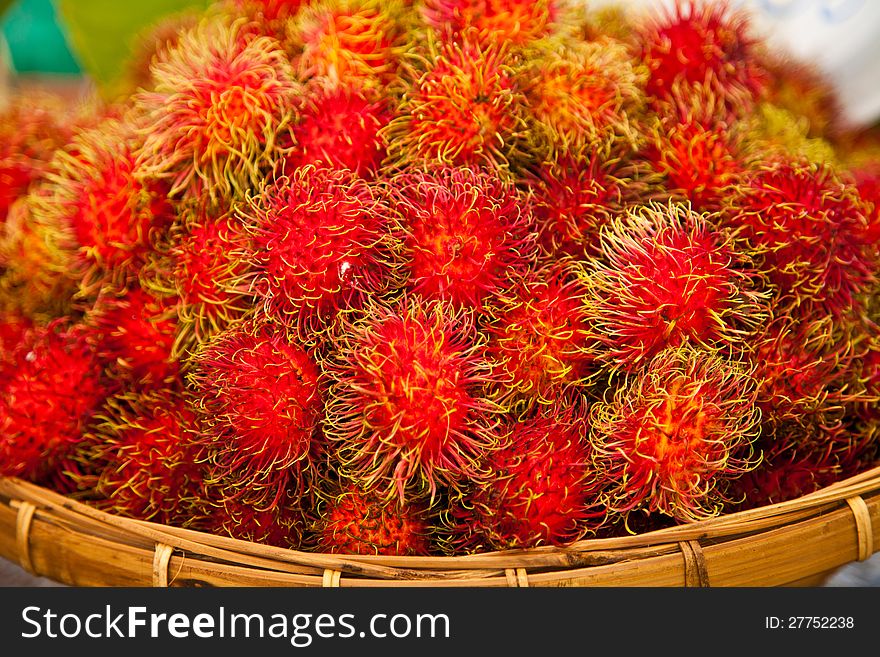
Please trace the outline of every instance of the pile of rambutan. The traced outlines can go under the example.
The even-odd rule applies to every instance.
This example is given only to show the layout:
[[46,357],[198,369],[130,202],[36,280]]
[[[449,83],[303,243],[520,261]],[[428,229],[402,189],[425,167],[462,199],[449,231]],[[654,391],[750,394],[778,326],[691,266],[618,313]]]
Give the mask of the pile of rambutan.
[[880,464],[880,138],[841,119],[832,85],[809,66],[772,49],[743,12],[724,2],[678,1],[670,9],[638,11],[567,0],[218,0],[202,13],[168,17],[145,34],[133,54],[127,96],[93,99],[77,112],[37,95],[15,98],[0,114],[0,472],[35,482],[115,514],[305,551],[428,556],[553,546],[689,522],[795,498]]

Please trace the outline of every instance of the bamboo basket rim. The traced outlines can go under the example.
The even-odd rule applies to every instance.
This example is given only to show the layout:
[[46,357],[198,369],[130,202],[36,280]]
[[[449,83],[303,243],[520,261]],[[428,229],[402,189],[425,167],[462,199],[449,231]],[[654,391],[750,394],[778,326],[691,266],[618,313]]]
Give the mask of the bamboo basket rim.
[[[0,476],[0,555],[21,565],[26,571],[74,586],[211,586],[663,586],[739,586],[816,585],[833,570],[850,562],[866,560],[880,548],[880,505],[880,465],[796,499],[642,533],[618,537],[588,538],[564,547],[549,546],[457,556],[412,556],[344,555],[298,551],[117,516],[21,479]],[[111,562],[95,562],[117,555]]]

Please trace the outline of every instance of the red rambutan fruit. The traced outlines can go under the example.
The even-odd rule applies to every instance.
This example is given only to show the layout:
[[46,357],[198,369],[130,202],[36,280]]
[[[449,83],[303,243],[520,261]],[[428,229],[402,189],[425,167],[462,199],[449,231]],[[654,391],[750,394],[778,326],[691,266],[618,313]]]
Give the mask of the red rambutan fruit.
[[134,107],[144,116],[144,141],[139,158],[145,178],[168,180],[171,196],[186,192],[197,196],[204,191],[213,199],[230,197],[257,186],[282,153],[282,139],[288,131],[301,90],[287,55],[275,39],[248,32],[246,21],[213,16],[200,20],[196,27],[180,35],[178,43],[152,63],[153,86],[133,96]]
[[409,163],[426,164],[485,166],[505,170],[520,163],[526,157],[524,149],[528,128],[526,121],[527,107],[520,79],[521,60],[505,43],[482,45],[472,35],[431,48],[425,64],[426,69],[411,72],[395,116],[379,133],[387,144],[388,155],[387,162],[390,166],[406,167]]
[[500,383],[499,390],[502,395],[553,406],[567,389],[585,382],[594,369],[595,359],[590,350],[591,332],[584,303],[585,288],[575,273],[563,264],[549,264],[518,279],[491,300],[491,306],[484,330],[488,337],[488,353]]
[[339,311],[358,306],[369,295],[380,295],[397,285],[394,266],[397,248],[390,232],[390,212],[380,190],[348,170],[307,165],[263,184],[260,189],[238,212],[251,239],[245,257],[252,269],[253,289],[263,301],[268,315],[285,322],[295,324],[302,339],[311,341],[314,336],[332,323]]
[[121,285],[141,267],[152,246],[153,233],[167,228],[173,219],[173,211],[166,197],[167,189],[162,182],[140,178],[136,154],[138,143],[135,125],[110,118],[104,121],[97,127],[78,131],[66,147],[58,151],[50,164],[43,192],[35,197],[34,212],[42,215],[44,222],[69,226],[77,246],[82,293],[87,296],[93,293],[96,286],[108,279]]
[[112,391],[102,374],[102,364],[78,327],[60,319],[45,326],[36,327],[25,336],[13,353],[14,365],[9,368],[9,375],[0,389],[0,474],[35,480],[51,469],[82,439],[83,432],[94,411]]
[[507,42],[521,45],[551,35],[559,28],[566,6],[564,0],[425,0],[418,6],[423,21],[444,38],[452,38],[470,30],[475,30],[487,41]]
[[736,352],[747,347],[749,337],[765,320],[768,314],[766,295],[760,288],[747,256],[736,249],[728,236],[712,226],[711,214],[694,212],[688,205],[651,203],[630,209],[625,216],[613,219],[601,233],[603,257],[587,263],[583,276],[589,291],[585,301],[588,323],[593,326],[598,360],[612,371],[631,371],[642,366],[663,349],[689,343],[707,348]]
[[645,74],[635,62],[624,44],[609,39],[600,41],[550,42],[530,60],[525,75],[529,81],[526,87],[530,119],[530,149],[545,156],[560,153],[576,154],[586,148],[592,149],[610,146],[634,148],[640,138],[638,124],[645,100],[643,88]]
[[391,121],[392,114],[389,98],[373,88],[356,86],[352,84],[332,84],[326,78],[312,79],[306,87],[297,119],[292,128],[293,146],[281,163],[286,172],[307,164],[348,169],[365,178],[375,178],[386,155],[385,145],[379,134],[380,130]]
[[657,354],[644,369],[632,375],[604,401],[593,406],[591,416],[597,461],[609,476],[601,497],[609,512],[624,518],[635,509],[663,513],[683,523],[718,516],[727,502],[725,491],[727,482],[756,467],[760,460],[753,452],[753,444],[760,433],[760,412],[755,403],[757,387],[752,371],[744,364],[702,349],[685,346],[665,350]]
[[[33,326],[32,320],[16,312],[6,312],[0,311],[0,382],[6,382],[11,373],[11,367],[15,364],[14,354],[18,346],[24,339]],[[1,390],[4,383],[0,383]]]
[[198,462],[199,448],[195,439],[196,416],[184,395],[170,389],[155,389],[147,392],[127,392],[109,398],[95,414],[89,430],[96,443],[90,454],[93,459],[103,464],[95,485],[96,492],[105,498],[101,508],[127,517],[180,526],[190,515],[193,502],[201,487],[201,466]]
[[264,35],[274,38],[285,46],[288,38],[288,25],[290,21],[295,19],[300,9],[310,4],[310,0],[221,0],[232,11],[250,19],[252,27]]
[[600,526],[606,513],[597,503],[602,486],[602,475],[592,466],[593,449],[589,440],[589,423],[586,403],[566,403],[542,408],[530,416],[509,421],[505,428],[507,435],[499,448],[486,455],[484,468],[493,474],[488,483],[465,487],[461,494],[453,498],[443,520],[450,533],[449,546],[456,552],[533,548],[542,545],[567,545],[583,537]]
[[320,370],[311,353],[295,341],[283,326],[261,319],[245,319],[217,334],[200,346],[192,356],[186,378],[201,419],[200,431],[210,451],[216,473],[211,477],[225,480],[226,496],[232,497],[232,488],[237,486],[241,492],[256,495],[260,489],[273,494],[288,486],[294,491],[300,489],[314,473],[316,457],[322,443],[320,424],[323,416],[324,404]]
[[311,527],[317,550],[324,553],[341,554],[405,556],[428,556],[433,552],[432,527],[426,503],[415,500],[400,501],[395,499],[389,501],[349,483],[348,485],[337,485],[333,492],[325,493],[317,505],[316,518]]
[[808,317],[816,314],[838,316],[848,313],[859,303],[859,299],[877,279],[878,258],[876,245],[868,241],[869,227],[867,212],[855,186],[844,181],[831,166],[799,160],[776,159],[746,175],[726,201],[723,222],[756,254],[759,268],[776,290],[775,306],[789,310],[789,314]]
[[536,255],[531,213],[525,197],[514,186],[490,170],[461,167],[437,167],[426,171],[400,173],[390,178],[391,205],[398,218],[398,226],[411,290],[427,298],[446,299],[459,306],[481,308],[485,299],[503,286],[514,272],[528,270]]
[[288,37],[293,53],[293,63],[300,78],[305,80],[315,77],[324,77],[336,82],[355,82],[364,85],[384,85],[394,81],[397,74],[406,33],[402,20],[405,4],[400,0],[316,0],[304,6],[288,24]]
[[638,58],[647,66],[649,74],[645,89],[652,99],[661,101],[687,97],[707,92],[717,97],[723,113],[719,118],[745,116],[763,94],[767,83],[767,75],[760,63],[759,42],[752,33],[748,13],[731,7],[730,2],[711,2],[704,0],[675,0],[672,7],[647,21],[640,27],[637,41],[640,47]]
[[391,307],[375,302],[355,317],[346,317],[334,338],[332,356],[324,366],[330,382],[325,427],[326,435],[336,445],[341,474],[385,498],[419,495],[427,490],[433,502],[441,485],[456,485],[466,479],[478,477],[477,460],[497,442],[496,427],[499,408],[483,393],[492,376],[483,353],[485,339],[476,331],[472,314],[439,301],[426,301],[417,296],[405,296]]

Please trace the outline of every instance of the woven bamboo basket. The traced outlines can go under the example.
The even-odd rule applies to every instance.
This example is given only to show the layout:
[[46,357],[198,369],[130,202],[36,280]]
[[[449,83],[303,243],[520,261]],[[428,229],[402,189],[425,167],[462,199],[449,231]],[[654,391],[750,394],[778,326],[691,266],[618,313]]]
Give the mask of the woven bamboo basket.
[[642,534],[623,537],[583,540],[563,549],[550,547],[455,557],[401,557],[330,555],[283,549],[115,516],[16,478],[0,478],[0,554],[32,573],[72,586],[136,586],[431,587],[606,586],[678,587],[697,586],[733,587],[818,586],[832,572],[845,564],[868,559],[880,546],[880,492],[879,466],[798,499]]

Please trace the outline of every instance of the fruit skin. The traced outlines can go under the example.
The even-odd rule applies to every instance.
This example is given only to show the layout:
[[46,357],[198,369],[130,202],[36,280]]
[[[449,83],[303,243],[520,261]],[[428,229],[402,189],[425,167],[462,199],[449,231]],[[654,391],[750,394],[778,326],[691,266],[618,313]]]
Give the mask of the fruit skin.
[[182,33],[176,46],[167,50],[152,63],[153,88],[137,93],[133,98],[134,110],[143,117],[144,143],[138,154],[145,178],[166,181],[171,196],[207,196],[215,201],[243,195],[249,188],[257,186],[282,154],[281,145],[293,118],[301,89],[287,56],[276,40],[248,31],[246,20],[213,15],[203,18],[193,30]]
[[212,481],[223,479],[225,496],[247,495],[255,500],[259,494],[280,495],[285,488],[295,495],[306,488],[314,477],[323,442],[321,425],[324,409],[323,377],[312,352],[297,342],[285,327],[260,317],[240,321],[214,336],[193,354],[185,377],[199,417],[202,442],[211,453],[213,468]]
[[569,4],[556,0],[425,0],[418,5],[421,19],[444,39],[451,40],[470,30],[476,31],[488,42],[505,42],[522,45],[550,35],[563,28],[563,21]]
[[389,182],[391,208],[397,218],[394,228],[402,245],[409,290],[424,297],[448,300],[458,306],[481,309],[486,299],[501,288],[509,277],[529,269],[536,255],[532,226],[533,220],[527,201],[514,186],[489,169],[442,166],[420,171],[397,174]]
[[390,306],[374,300],[363,312],[344,318],[332,342],[333,353],[323,366],[330,382],[324,429],[340,465],[340,474],[387,500],[397,496],[401,501],[427,494],[433,503],[441,487],[459,485],[463,480],[480,477],[478,459],[497,443],[497,417],[502,409],[486,397],[485,388],[492,380],[484,353],[485,339],[477,332],[472,314],[440,301],[427,301],[416,295],[406,295]]
[[505,437],[499,448],[486,455],[484,468],[492,474],[488,482],[467,486],[452,499],[444,517],[444,529],[449,532],[446,549],[455,554],[479,552],[489,550],[526,549],[544,545],[566,546],[599,528],[605,519],[605,512],[598,503],[603,477],[593,464],[593,449],[589,439],[590,428],[586,401],[559,397],[556,405],[546,406],[523,417],[511,416],[504,428]]
[[307,165],[261,185],[258,195],[249,198],[237,213],[250,239],[243,258],[249,263],[251,283],[244,285],[255,291],[267,315],[295,327],[301,340],[310,341],[333,323],[341,312],[357,307],[371,295],[381,296],[399,286],[396,274],[397,244],[390,232],[390,211],[380,190],[348,170]]
[[586,297],[587,320],[594,328],[597,360],[611,372],[636,371],[664,348],[690,344],[732,353],[748,348],[750,337],[768,317],[767,295],[747,253],[737,249],[729,235],[714,227],[712,215],[694,212],[689,205],[670,202],[666,204],[652,202],[632,208],[622,218],[613,218],[601,233],[602,258],[587,263],[583,276],[589,291]]
[[316,550],[323,553],[340,554],[406,556],[430,556],[433,552],[433,529],[427,503],[423,500],[412,500],[402,503],[397,500],[388,501],[363,490],[354,484],[337,482],[330,493],[323,493],[315,514],[316,518],[311,525]]
[[591,414],[596,460],[609,477],[600,497],[610,513],[624,522],[633,511],[658,512],[682,522],[690,522],[717,516],[728,502],[725,493],[727,482],[756,467],[761,457],[754,453],[753,445],[760,433],[760,412],[756,404],[757,385],[749,364],[725,359],[714,353],[689,346],[661,350],[643,370],[630,376],[602,402],[592,405]]
[[773,302],[780,312],[796,317],[808,317],[816,314],[840,317],[858,308],[860,299],[877,280],[878,260],[876,248],[869,240],[868,209],[862,202],[855,186],[845,181],[831,165],[799,159],[774,158],[748,175],[728,198],[722,215],[724,223],[742,244],[740,248],[753,250],[761,270],[775,290]]
[[36,480],[52,470],[81,440],[86,425],[97,408],[114,389],[102,375],[102,363],[86,339],[82,328],[62,317],[29,332],[13,352],[14,365],[10,377],[0,384],[0,474]]

